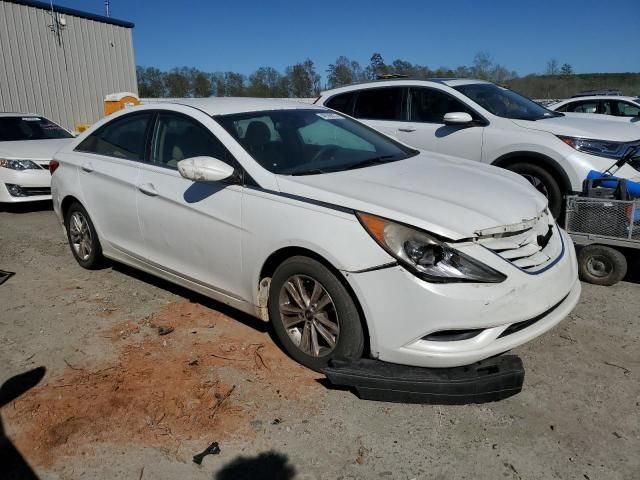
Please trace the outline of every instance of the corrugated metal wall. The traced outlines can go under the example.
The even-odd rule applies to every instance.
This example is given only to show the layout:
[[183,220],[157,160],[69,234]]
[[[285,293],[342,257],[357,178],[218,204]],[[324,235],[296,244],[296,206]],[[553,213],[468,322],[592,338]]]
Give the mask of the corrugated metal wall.
[[72,130],[77,123],[93,123],[103,117],[103,101],[106,94],[124,91],[137,93],[137,85],[132,40],[132,29],[65,14],[66,26],[61,30],[62,46],[58,42],[57,37],[50,27],[53,23],[50,11],[0,0],[0,111],[28,112],[44,115]]

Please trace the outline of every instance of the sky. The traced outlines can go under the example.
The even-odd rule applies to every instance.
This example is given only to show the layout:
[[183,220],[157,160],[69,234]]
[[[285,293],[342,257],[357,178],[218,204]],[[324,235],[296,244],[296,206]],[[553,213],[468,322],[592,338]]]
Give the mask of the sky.
[[[521,75],[543,73],[550,58],[572,65],[576,73],[603,72],[640,72],[640,0],[404,0],[400,1],[360,0],[225,0],[111,0],[111,17],[136,23],[133,34],[136,64],[165,70],[178,66],[195,67],[205,71],[235,71],[248,75],[261,66],[272,66],[282,71],[287,66],[308,58],[314,61],[317,71],[324,75],[327,66],[341,55],[358,61],[364,68],[374,52],[380,52],[387,63],[398,58],[433,68],[471,65],[476,52],[487,51],[494,61]],[[55,4],[104,15],[104,0],[54,0]]]

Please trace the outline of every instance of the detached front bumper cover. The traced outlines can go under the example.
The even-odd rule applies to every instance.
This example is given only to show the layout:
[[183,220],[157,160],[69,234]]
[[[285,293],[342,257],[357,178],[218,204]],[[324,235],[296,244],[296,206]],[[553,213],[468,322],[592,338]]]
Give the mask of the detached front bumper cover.
[[355,361],[334,360],[329,367],[323,370],[330,382],[335,385],[355,388],[360,399],[395,402],[452,405],[494,402],[515,395],[521,391],[524,379],[524,367],[521,359],[514,355],[505,355],[487,359],[467,366],[450,368],[425,368],[401,365],[369,359],[362,359]]

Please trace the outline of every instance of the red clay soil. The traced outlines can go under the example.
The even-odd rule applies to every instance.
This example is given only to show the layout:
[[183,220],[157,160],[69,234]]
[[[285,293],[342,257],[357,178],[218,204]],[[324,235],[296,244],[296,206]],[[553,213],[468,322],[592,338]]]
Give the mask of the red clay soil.
[[[91,445],[98,442],[143,444],[175,452],[182,441],[191,439],[220,440],[254,435],[248,425],[258,409],[271,402],[279,402],[283,399],[299,400],[313,410],[318,391],[322,389],[317,382],[319,375],[302,367],[284,355],[266,334],[198,304],[182,301],[167,305],[162,312],[145,319],[116,326],[100,335],[111,339],[119,352],[118,360],[112,364],[84,366],[66,362],[68,366],[60,376],[51,377],[4,409],[4,418],[13,431],[16,445],[31,462],[47,467],[63,457],[91,453]],[[173,327],[174,331],[164,336],[158,336],[158,326]],[[226,368],[224,378],[233,378],[234,385],[220,381],[220,367]],[[255,398],[255,391],[261,392],[259,398]]]

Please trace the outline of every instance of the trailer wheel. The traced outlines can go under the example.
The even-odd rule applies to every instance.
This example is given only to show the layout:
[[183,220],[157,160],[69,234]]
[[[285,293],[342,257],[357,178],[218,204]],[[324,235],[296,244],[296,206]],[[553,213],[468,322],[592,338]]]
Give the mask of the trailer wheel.
[[625,256],[619,251],[610,247],[599,245],[589,245],[582,248],[578,255],[579,275],[581,280],[595,285],[610,286],[615,284],[624,278],[627,272],[627,262]]

